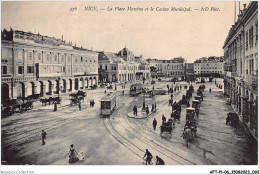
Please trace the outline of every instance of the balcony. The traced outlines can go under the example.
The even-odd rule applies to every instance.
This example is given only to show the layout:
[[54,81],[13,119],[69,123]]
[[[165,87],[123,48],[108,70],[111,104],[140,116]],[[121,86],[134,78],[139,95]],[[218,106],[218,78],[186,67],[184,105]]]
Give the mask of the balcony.
[[249,85],[254,86],[252,87],[257,87],[258,85],[258,76],[256,75],[248,75],[248,81]]

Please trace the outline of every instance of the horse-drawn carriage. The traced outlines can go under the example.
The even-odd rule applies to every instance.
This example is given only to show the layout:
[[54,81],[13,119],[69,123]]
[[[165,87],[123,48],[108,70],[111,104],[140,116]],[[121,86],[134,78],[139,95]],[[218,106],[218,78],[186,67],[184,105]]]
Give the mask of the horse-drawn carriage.
[[11,115],[16,112],[20,112],[21,110],[21,104],[24,102],[17,99],[13,99],[11,100],[6,100],[4,104],[2,104],[2,115],[4,116]]
[[20,107],[21,111],[25,111],[28,110],[33,109],[33,102],[32,101],[28,101],[25,103],[21,104],[21,109]]
[[91,90],[93,90],[97,88],[97,85],[92,85],[94,86],[90,86]]
[[101,115],[106,116],[110,116],[114,110],[116,106],[116,95],[112,94],[113,93],[108,93],[106,96],[102,97],[100,101],[101,103]]
[[192,100],[192,107],[196,109],[197,110],[201,109],[200,108],[200,101],[198,100]]
[[183,139],[185,139],[186,146],[188,146],[188,142],[192,141],[194,138],[196,134],[197,128],[197,122],[195,116],[195,108],[186,108],[186,122],[183,133]]
[[50,104],[48,105],[56,103],[57,104],[61,104],[61,97],[50,97],[48,98],[41,98],[40,101],[42,104],[43,105],[44,104],[45,106],[48,102]]
[[33,109],[33,101],[24,100],[26,99],[24,98],[20,98],[18,99],[6,100],[4,105],[2,105],[2,114],[3,116],[12,115],[16,112],[20,112],[28,110]]
[[180,117],[181,117],[180,111],[176,110],[171,113],[171,118],[173,118],[176,122],[177,120],[180,121]]
[[236,130],[237,126],[239,126],[239,118],[237,114],[235,113],[228,113],[227,116],[226,121],[226,125],[233,126]]
[[194,108],[186,108],[186,121],[189,120],[189,121],[193,121],[195,118],[195,113],[196,109]]
[[174,126],[174,122],[172,118],[170,118],[167,122],[163,123],[162,124],[160,127],[160,137],[162,137],[162,134],[165,132],[169,133],[171,136],[172,138],[172,132],[175,125]]
[[202,96],[195,96],[195,98],[194,96],[195,100],[202,101]]
[[132,84],[130,87],[130,96],[135,96],[141,93],[142,93],[142,84],[140,83],[135,83],[137,84]]

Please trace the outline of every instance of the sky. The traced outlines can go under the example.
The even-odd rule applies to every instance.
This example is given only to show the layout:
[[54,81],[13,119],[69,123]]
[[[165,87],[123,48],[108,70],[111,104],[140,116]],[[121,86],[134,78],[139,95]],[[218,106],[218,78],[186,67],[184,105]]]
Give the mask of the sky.
[[[229,30],[234,23],[234,2],[219,2],[184,2],[104,2],[49,2],[1,2],[1,29],[5,28],[9,30],[11,26],[15,30],[22,30],[27,32],[38,33],[52,37],[61,38],[62,34],[66,42],[71,41],[78,46],[97,51],[117,52],[124,47],[128,48],[138,57],[141,53],[144,58],[170,59],[181,56],[191,62],[201,57],[216,56],[223,56],[223,51],[222,47]],[[143,11],[115,11],[115,7],[126,8],[131,7],[138,8],[143,8]],[[180,8],[189,8],[193,11],[170,11],[171,7]],[[87,6],[96,7],[97,11],[84,11]],[[200,9],[208,7],[209,11],[203,11]],[[211,11],[212,7],[220,9],[217,11]],[[169,8],[169,11],[160,11],[164,8]],[[107,8],[112,8],[112,11],[108,11]],[[238,12],[238,1],[236,5]],[[145,11],[146,7],[150,11]],[[155,9],[152,12],[151,7]],[[243,3],[241,2],[241,8]]]

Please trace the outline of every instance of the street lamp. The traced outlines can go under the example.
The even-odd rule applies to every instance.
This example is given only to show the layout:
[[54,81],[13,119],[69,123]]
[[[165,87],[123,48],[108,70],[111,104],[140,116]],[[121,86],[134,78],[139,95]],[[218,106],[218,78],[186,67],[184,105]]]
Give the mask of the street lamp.
[[143,106],[142,110],[145,111],[145,93],[143,91]]
[[59,99],[60,87],[60,77],[58,77],[58,82],[57,87],[58,93],[58,97]]

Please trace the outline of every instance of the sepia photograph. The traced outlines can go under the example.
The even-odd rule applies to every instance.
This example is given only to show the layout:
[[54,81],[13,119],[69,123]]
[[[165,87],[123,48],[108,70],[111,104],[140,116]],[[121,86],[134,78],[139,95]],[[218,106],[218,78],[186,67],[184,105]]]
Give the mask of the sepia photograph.
[[[66,167],[81,168],[97,166],[95,172],[99,172],[105,166],[115,169],[120,165],[126,166],[126,170],[142,167],[156,173],[168,168],[164,173],[191,173],[199,172],[209,174],[259,174],[258,159],[258,1],[95,1],[1,1],[1,158],[2,174],[28,174],[47,173],[48,167],[33,171],[35,165],[59,165],[65,175]],[[20,169],[10,170],[14,165],[21,165]],[[208,166],[207,171],[200,167],[192,165]],[[189,167],[194,168],[194,172],[189,172]],[[131,173],[137,169],[123,172]],[[25,170],[22,166],[30,168]]]

